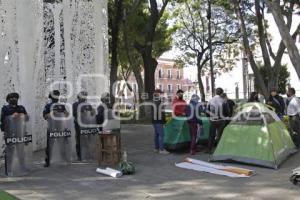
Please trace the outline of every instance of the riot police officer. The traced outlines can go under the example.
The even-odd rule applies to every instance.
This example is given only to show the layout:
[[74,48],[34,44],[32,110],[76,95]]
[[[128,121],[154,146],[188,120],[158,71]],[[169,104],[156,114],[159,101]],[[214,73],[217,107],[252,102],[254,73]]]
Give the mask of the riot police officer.
[[[47,120],[52,117],[52,116],[55,112],[60,113],[64,113],[67,115],[68,113],[66,109],[65,105],[59,103],[60,93],[58,90],[53,90],[49,95],[50,102],[45,105],[43,112],[43,117],[46,121]],[[48,130],[47,132],[47,144],[45,153],[46,153],[45,163],[44,167],[49,167],[50,165],[50,140]]]
[[6,100],[8,104],[3,106],[1,112],[1,130],[4,131],[5,131],[5,117],[12,115],[14,117],[16,117],[23,114],[26,115],[27,119],[28,119],[27,111],[26,110],[24,106],[20,105],[18,105],[19,95],[18,93],[11,93],[7,95]]
[[80,140],[81,136],[80,129],[80,123],[83,120],[78,118],[82,116],[79,114],[88,111],[92,113],[93,116],[95,113],[95,111],[92,106],[88,103],[87,104],[87,99],[88,93],[85,91],[83,91],[79,93],[77,97],[78,100],[73,104],[73,114],[75,127],[76,135],[76,150],[78,161],[81,161],[81,147]]
[[[21,126],[25,126],[22,120],[28,121],[29,117],[28,118],[27,112],[24,106],[18,105],[19,95],[18,93],[11,93],[7,95],[6,100],[8,104],[3,106],[1,112],[1,129],[5,134],[5,138],[16,137],[22,137],[26,135],[25,127],[18,127]],[[18,161],[19,165],[18,169],[26,170],[25,162],[24,149],[24,143],[22,142],[15,146],[9,145],[6,146],[5,155],[5,171],[6,175],[10,175],[10,174],[14,173],[13,161],[15,154],[16,154]],[[8,121],[12,119],[14,121]],[[16,148],[16,153],[15,151]]]

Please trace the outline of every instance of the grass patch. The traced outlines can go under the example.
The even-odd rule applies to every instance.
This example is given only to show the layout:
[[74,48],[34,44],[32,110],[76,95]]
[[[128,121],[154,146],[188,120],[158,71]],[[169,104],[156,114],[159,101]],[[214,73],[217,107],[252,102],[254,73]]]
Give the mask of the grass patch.
[[4,191],[0,191],[0,200],[19,200],[19,199],[12,195]]

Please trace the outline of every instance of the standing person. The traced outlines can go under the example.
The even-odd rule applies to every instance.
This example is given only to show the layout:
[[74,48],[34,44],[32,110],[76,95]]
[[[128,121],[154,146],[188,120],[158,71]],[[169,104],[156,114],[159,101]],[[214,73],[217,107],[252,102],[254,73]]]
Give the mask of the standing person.
[[93,107],[89,104],[87,103],[87,99],[88,93],[85,91],[83,91],[78,94],[77,99],[78,99],[72,106],[74,121],[75,128],[76,134],[75,136],[76,140],[76,149],[77,157],[78,161],[81,161],[81,155],[80,136],[80,127],[79,122],[82,122],[82,118],[81,120],[80,118],[78,122],[78,117],[80,117],[80,113],[87,111],[92,111],[90,112],[94,113],[94,111]]
[[[50,102],[45,105],[43,112],[43,117],[46,121],[47,120],[52,117],[52,116],[54,113],[55,112],[68,114],[66,110],[65,105],[59,103],[60,93],[58,90],[53,90],[49,95]],[[49,167],[50,165],[50,137],[48,131],[47,132],[47,144],[45,152],[46,156],[45,159],[45,163],[44,167]]]
[[20,105],[18,105],[19,95],[18,93],[11,93],[7,95],[6,100],[8,104],[8,105],[3,106],[1,112],[1,130],[4,131],[5,131],[5,118],[8,116],[12,116],[15,118],[20,115],[25,115],[28,121],[29,118],[27,114],[27,112],[24,106]]
[[226,93],[224,93],[220,96],[224,99],[223,106],[223,113],[224,117],[226,117],[225,123],[225,127],[224,128],[230,123],[231,119],[233,116],[235,106],[235,102],[233,100],[229,99]]
[[188,118],[188,122],[189,126],[191,139],[190,150],[190,154],[193,155],[196,153],[197,149],[196,143],[197,141],[197,133],[200,126],[202,126],[202,121],[200,117],[201,115],[204,111],[202,106],[200,102],[199,103],[200,98],[198,95],[194,94],[193,94],[190,101],[189,106],[188,104],[186,114]]
[[173,101],[172,106],[174,115],[177,117],[185,117],[186,115],[186,110],[187,104],[185,100],[183,98],[184,91],[180,89],[180,90],[177,91],[176,96]]
[[290,127],[293,141],[298,148],[300,147],[300,100],[296,97],[296,93],[294,88],[289,88],[287,93],[288,99],[287,115],[289,116]]
[[161,95],[163,93],[160,89],[156,89],[154,93],[154,98],[153,100],[154,106],[152,109],[152,121],[154,129],[154,141],[155,147],[154,152],[161,154],[169,154],[169,152],[164,149],[164,128],[163,126],[165,122],[165,114],[164,109],[162,104]]
[[111,112],[112,106],[110,102],[110,94],[106,92],[101,95],[101,104],[98,106],[97,110],[96,121],[97,119],[97,124],[101,125],[100,126],[101,131],[102,131],[105,120],[108,120],[109,117],[113,117],[108,115],[110,110]]
[[270,96],[267,102],[267,104],[273,107],[274,109],[275,107],[275,111],[279,118],[282,119],[285,113],[285,103],[283,97],[279,96],[276,88],[272,88]]
[[220,139],[224,128],[225,122],[223,114],[223,107],[224,99],[220,96],[224,93],[222,88],[217,88],[216,91],[216,96],[215,96],[209,101],[207,110],[210,118],[210,129],[208,143],[208,153],[210,153],[211,154],[217,140],[218,141]]
[[[25,120],[28,121],[29,117],[26,110],[24,106],[20,105],[18,105],[19,95],[18,93],[11,93],[7,95],[6,100],[8,104],[3,106],[1,112],[1,130],[5,133],[5,137],[24,137],[24,132],[18,129],[20,125],[16,122],[13,124],[10,123],[7,118],[11,116],[12,116],[13,120],[19,118],[24,117],[25,115]],[[9,176],[14,173],[13,171],[18,169],[14,169],[13,165],[13,160],[16,159],[14,154],[15,154],[16,152],[20,170],[25,172],[26,170],[27,172],[25,160],[26,155],[24,147],[24,144],[19,144],[17,145],[7,145],[5,149],[5,174]],[[21,122],[21,126],[25,126],[25,125],[22,120]],[[10,127],[10,126],[14,126],[15,127]]]
[[261,102],[259,100],[258,93],[256,92],[251,92],[250,97],[248,101],[248,103],[253,102],[251,103],[255,102],[259,102],[257,103]]

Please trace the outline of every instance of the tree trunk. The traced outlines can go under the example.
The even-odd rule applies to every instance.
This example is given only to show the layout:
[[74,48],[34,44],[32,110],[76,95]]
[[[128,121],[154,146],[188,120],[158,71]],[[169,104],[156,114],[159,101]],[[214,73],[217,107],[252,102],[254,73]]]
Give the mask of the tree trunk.
[[263,94],[265,98],[268,98],[269,95],[268,90],[264,82],[264,80],[256,63],[252,52],[250,48],[250,44],[248,38],[248,34],[246,30],[246,27],[243,15],[242,14],[241,9],[239,3],[240,2],[236,0],[232,0],[232,1],[234,5],[234,9],[239,21],[243,37],[243,45],[252,69],[256,78],[257,82],[260,86]]
[[144,91],[144,85],[143,80],[141,75],[141,71],[140,71],[139,67],[135,67],[134,65],[133,70],[133,72],[137,82],[138,88],[138,95],[139,103],[140,103],[144,102],[142,100],[142,94]]
[[202,79],[202,73],[201,73],[202,71],[200,67],[198,65],[198,73],[197,71],[198,82],[200,93],[202,103],[203,101],[204,103],[206,99],[205,95],[205,91],[204,86]]
[[122,18],[123,8],[123,0],[115,0],[114,3],[114,7],[115,13],[114,17],[111,22],[111,60],[110,79],[110,92],[111,104],[113,105],[115,102],[115,100],[113,92],[113,87],[116,81],[117,81],[118,65],[118,49],[119,35],[119,31],[120,27],[119,26]]
[[300,56],[299,51],[296,45],[295,41],[290,34],[287,26],[282,15],[280,5],[277,3],[279,2],[267,0],[266,2],[272,13],[274,19],[277,25],[283,41],[288,51],[288,53],[290,57],[291,62],[292,62],[295,69],[299,78],[300,78]]
[[149,49],[146,47],[147,48],[143,54],[144,72],[144,89],[145,91],[148,95],[148,100],[152,100],[153,98],[153,94],[155,90],[155,71],[158,64],[156,60],[152,56],[152,49]]

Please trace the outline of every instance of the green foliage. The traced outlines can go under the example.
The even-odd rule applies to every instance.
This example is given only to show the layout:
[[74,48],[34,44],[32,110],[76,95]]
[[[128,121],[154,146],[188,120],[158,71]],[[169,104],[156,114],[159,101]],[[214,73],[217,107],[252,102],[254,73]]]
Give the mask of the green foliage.
[[[124,0],[124,18],[122,21],[122,26],[120,36],[120,43],[118,51],[119,55],[119,62],[121,67],[119,71],[119,75],[123,71],[129,70],[133,67],[142,68],[143,62],[140,52],[138,52],[136,48],[136,44],[144,46],[149,45],[149,41],[145,41],[145,37],[144,37],[147,33],[147,25],[148,19],[150,15],[149,9],[149,5],[147,1],[141,1],[139,5],[134,5],[135,0]],[[172,47],[172,35],[174,31],[173,27],[169,27],[168,20],[170,16],[168,12],[165,12],[157,26],[154,40],[151,44],[153,47],[153,56],[156,58],[160,57],[163,53],[171,49]]]
[[[186,66],[195,65],[201,66],[199,70],[207,71],[208,67],[209,50],[208,45],[208,30],[207,7],[207,1],[201,0],[197,1],[191,0],[183,0],[178,3],[173,5],[173,14],[174,24],[173,26],[176,31],[174,37],[176,47],[183,53],[178,58],[180,64],[185,63]],[[238,22],[234,17],[232,11],[227,11],[230,7],[228,1],[217,0],[213,1],[211,17],[212,25],[212,43],[216,70],[222,72],[231,70],[237,60],[240,49],[239,50],[238,40],[240,36]],[[226,6],[224,8],[220,6]]]

